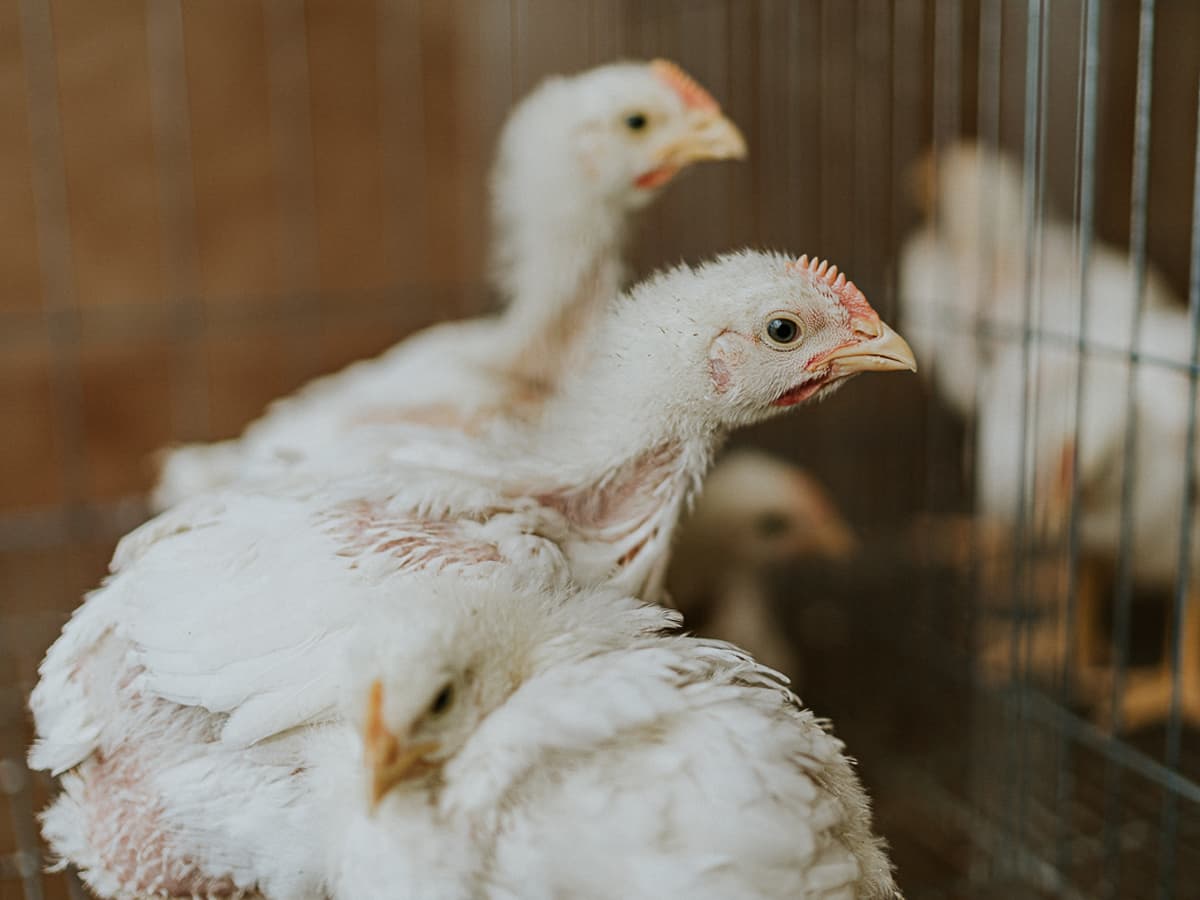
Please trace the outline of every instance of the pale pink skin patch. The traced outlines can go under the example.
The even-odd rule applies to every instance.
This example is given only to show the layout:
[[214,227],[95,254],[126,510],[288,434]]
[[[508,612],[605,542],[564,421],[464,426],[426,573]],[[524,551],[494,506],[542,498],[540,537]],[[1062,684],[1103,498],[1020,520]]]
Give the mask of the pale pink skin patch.
[[98,752],[77,770],[85,783],[80,799],[88,845],[96,851],[106,874],[120,883],[123,890],[137,896],[234,898],[252,895],[238,888],[229,876],[208,874],[193,860],[173,846],[171,824],[165,820],[161,799],[148,789],[149,780],[141,757],[145,749],[123,744],[106,753]]
[[561,513],[578,527],[589,529],[605,529],[633,519],[644,520],[646,516],[656,510],[659,504],[654,498],[656,488],[667,480],[674,472],[679,453],[676,447],[665,444],[655,448],[623,467],[616,476],[605,480],[602,485],[589,484],[541,494],[536,498],[540,503]]
[[341,543],[337,555],[354,560],[373,554],[387,555],[396,561],[402,569],[416,570],[425,568],[440,569],[449,566],[466,566],[504,561],[495,543],[466,537],[459,522],[419,518],[391,513],[383,502],[357,499],[340,505],[320,516],[331,535]]
[[718,336],[713,342],[709,351],[709,363],[710,377],[718,394],[726,393],[732,381],[732,371],[744,356],[744,349],[736,333],[727,331]]
[[[675,474],[679,456],[679,447],[664,443],[623,467],[598,485],[593,483],[542,494],[537,497],[540,503],[561,513],[583,532],[598,532],[606,543],[617,545],[633,535],[664,508],[668,496],[660,489]],[[647,542],[659,534],[655,527],[648,535],[626,548],[618,560],[618,565],[626,566],[635,560]]]

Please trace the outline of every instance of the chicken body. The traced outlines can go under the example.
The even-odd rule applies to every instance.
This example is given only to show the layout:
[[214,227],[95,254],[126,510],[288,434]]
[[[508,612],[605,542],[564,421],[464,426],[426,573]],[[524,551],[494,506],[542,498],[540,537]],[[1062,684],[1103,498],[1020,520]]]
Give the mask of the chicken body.
[[[1025,184],[1019,170],[1008,159],[981,146],[963,144],[949,148],[931,163],[919,196],[928,220],[905,241],[899,260],[899,295],[902,326],[941,398],[967,419],[975,415],[984,374],[1008,347],[1021,343],[1027,325],[1059,345],[1079,339],[1081,286],[1078,241],[1071,227],[1048,215],[1036,231],[1025,212]],[[1135,273],[1127,253],[1096,241],[1091,248],[1087,274],[1087,329],[1085,339],[1114,346],[1126,345],[1136,309]],[[1152,269],[1148,272],[1143,303],[1149,309],[1178,309],[1180,305],[1159,274]]]
[[632,214],[650,202],[677,171],[699,160],[744,156],[745,142],[711,97],[671,63],[611,64],[568,78],[551,78],[518,106],[505,125],[492,178],[494,280],[508,307],[502,315],[438,325],[404,341],[380,356],[321,379],[275,404],[238,439],[168,451],[152,503],[160,510],[200,491],[226,484],[271,465],[296,464],[353,442],[355,429],[378,422],[403,421],[467,431],[494,417],[519,417],[536,408],[559,374],[573,359],[600,309],[621,290],[621,252]]
[[[1186,483],[1200,461],[1187,451],[1187,429],[1193,406],[1187,371],[1192,362],[1191,329],[1185,309],[1151,268],[1140,296],[1133,263],[1124,251],[1096,243],[1085,270],[1072,228],[1051,218],[1032,236],[1022,211],[1023,181],[1013,165],[978,148],[955,148],[939,166],[935,180],[942,223],[928,225],[907,243],[902,260],[902,311],[917,346],[925,349],[939,394],[975,423],[975,508],[1011,542],[1020,523],[1036,545],[1063,540],[1074,515],[1083,565],[1111,572],[1124,551],[1135,585],[1173,592],[1182,554],[1194,565],[1200,558],[1200,532],[1181,550],[1183,516],[1195,514]],[[1110,692],[1093,671],[1103,657],[1097,630],[1110,588],[1101,577],[1080,577],[1077,681]],[[1172,696],[1168,666],[1136,700],[1121,698],[1133,725],[1165,716]],[[1183,705],[1186,717],[1200,722],[1200,682],[1194,624],[1185,624]],[[1043,663],[1057,668],[1061,633],[1038,642],[1052,652]],[[1128,546],[1122,547],[1126,479],[1130,484]],[[1184,616],[1185,622],[1196,617],[1194,598]],[[1126,453],[1129,432],[1135,434],[1133,456]],[[1052,617],[1047,629],[1060,629],[1059,617]],[[947,322],[964,327],[948,334]]]
[[[510,515],[515,530],[552,536],[569,561],[574,578],[588,585],[607,579],[632,594],[659,599],[675,526],[707,472],[714,453],[729,430],[763,420],[831,391],[857,371],[906,369],[914,365],[906,344],[880,321],[857,289],[833,288],[827,275],[815,275],[815,261],[802,271],[783,256],[748,252],[729,255],[695,269],[684,266],[650,279],[611,307],[591,336],[592,354],[566,377],[534,423],[473,437],[404,425],[379,424],[361,432],[356,441],[327,458],[310,457],[304,469],[344,474],[379,471],[405,486],[391,507],[411,502],[414,518]],[[490,500],[456,511],[457,477],[472,490],[490,491]],[[773,322],[788,329],[789,344],[776,345],[762,334]]]
[[[220,528],[174,532],[130,549],[112,579],[79,609],[47,656],[32,701],[39,738],[30,764],[64,773],[64,791],[43,817],[47,839],[101,897],[263,896],[289,898],[729,897],[891,897],[895,890],[886,853],[871,829],[868,801],[838,741],[767,672],[728,645],[665,634],[672,615],[607,592],[528,588],[521,572],[508,568],[486,582],[406,574],[318,546],[334,539],[306,519],[307,540],[273,541],[270,532]],[[380,782],[386,760],[372,751],[393,732],[424,755]],[[235,597],[199,588],[214,568],[258,586]],[[198,638],[199,622],[224,619],[234,609],[239,622],[219,639]],[[177,568],[180,543],[203,545],[192,572]],[[170,583],[178,602],[153,602],[151,576]],[[358,702],[373,679],[377,721]],[[286,563],[295,582],[276,575]],[[271,571],[269,583],[248,576]]]

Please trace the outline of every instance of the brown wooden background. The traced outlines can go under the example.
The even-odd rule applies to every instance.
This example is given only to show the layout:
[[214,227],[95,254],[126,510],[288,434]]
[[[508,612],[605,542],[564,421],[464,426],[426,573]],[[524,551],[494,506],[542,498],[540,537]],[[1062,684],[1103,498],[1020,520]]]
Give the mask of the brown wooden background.
[[[168,442],[232,436],[270,400],[318,374],[379,351],[426,322],[483,310],[491,301],[482,278],[487,224],[485,178],[493,141],[510,104],[544,76],[622,58],[673,58],[712,90],[746,133],[752,154],[745,164],[702,167],[673,186],[643,221],[634,249],[638,271],[747,244],[822,254],[846,268],[886,317],[893,311],[893,249],[915,217],[904,191],[904,171],[934,135],[972,134],[993,104],[978,75],[981,27],[1002,53],[995,130],[1003,145],[1019,150],[1025,132],[1026,3],[1009,0],[347,0],[0,0],[0,628],[6,632],[1,723],[21,720],[21,688],[65,614],[100,576],[114,539],[138,520],[152,452]],[[914,378],[861,379],[831,402],[746,437],[813,465],[864,533],[891,530],[921,507],[963,503],[955,432]],[[1159,0],[1154,74],[1149,251],[1181,293],[1186,285],[1200,36],[1200,3]],[[1106,3],[1102,32],[1097,228],[1110,241],[1128,240],[1137,4]],[[1047,174],[1051,197],[1069,214],[1073,194],[1081,0],[1055,0],[1048,15]],[[0,749],[18,757],[23,734],[12,733]]]

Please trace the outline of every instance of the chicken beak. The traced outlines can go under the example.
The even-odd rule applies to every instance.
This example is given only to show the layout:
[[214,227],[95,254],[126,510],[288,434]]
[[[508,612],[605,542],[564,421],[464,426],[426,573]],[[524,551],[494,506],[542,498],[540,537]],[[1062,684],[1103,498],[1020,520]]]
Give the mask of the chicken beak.
[[811,360],[807,367],[811,371],[828,368],[830,375],[836,379],[853,374],[872,371],[917,371],[917,364],[911,348],[903,338],[878,318],[860,318],[852,322],[854,333],[861,338]]
[[815,545],[805,546],[805,550],[815,551],[819,557],[837,562],[844,562],[857,553],[860,546],[858,539],[850,527],[834,516],[823,521],[820,528],[815,530]]
[[905,171],[905,178],[909,192],[919,211],[927,218],[933,217],[937,199],[937,167],[934,152],[930,147]]
[[692,112],[690,127],[682,136],[661,148],[656,156],[656,161],[660,167],[670,167],[680,169],[695,162],[707,160],[740,159],[746,156],[747,146],[743,135],[732,121],[715,111]]
[[382,718],[382,684],[376,680],[371,687],[364,733],[365,759],[371,771],[370,805],[373,810],[387,793],[405,780],[422,774],[427,756],[440,748],[435,742],[423,742],[404,744],[385,727]]

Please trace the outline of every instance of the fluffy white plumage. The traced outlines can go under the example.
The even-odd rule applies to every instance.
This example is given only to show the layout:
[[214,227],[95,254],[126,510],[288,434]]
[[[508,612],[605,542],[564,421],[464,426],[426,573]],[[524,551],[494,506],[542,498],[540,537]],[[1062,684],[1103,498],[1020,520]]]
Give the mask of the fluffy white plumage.
[[[673,622],[669,613],[607,592],[531,591],[500,574],[488,584],[390,571],[308,545],[294,546],[235,528],[218,550],[206,529],[168,534],[147,546],[79,609],[47,656],[32,703],[39,736],[30,764],[66,773],[63,793],[45,815],[44,830],[56,852],[80,866],[91,887],[105,897],[264,895],[277,898],[796,897],[888,897],[895,892],[886,855],[871,831],[868,804],[839,742],[766,671],[727,645],[659,633]],[[200,571],[173,573],[179,543],[203,545],[194,568],[248,574],[294,566],[314,595],[312,603],[291,603],[281,622],[275,579],[233,602],[219,591],[188,592],[188,583],[213,581]],[[145,616],[154,603],[147,572],[162,568],[163,589],[183,587],[194,617]],[[219,619],[233,606],[239,623],[216,645],[195,642],[198,619]],[[284,698],[272,688],[282,682],[331,700],[321,708]],[[401,770],[377,753],[381,740],[396,754],[422,748]],[[275,673],[302,658],[305,678]],[[380,682],[379,707],[364,704],[372,681]],[[308,523],[313,544],[334,539]],[[322,588],[339,581],[336,597]]]
[[[341,872],[331,874],[313,844],[313,821],[338,821],[324,803],[353,742],[344,711],[347,686],[358,683],[335,659],[400,659],[400,668],[375,674],[389,685],[388,727],[410,724],[456,663],[420,655],[453,648],[436,636],[454,620],[452,602],[421,603],[439,590],[427,578],[463,576],[463,591],[494,592],[473,616],[506,615],[503,584],[559,607],[572,579],[646,587],[660,578],[671,530],[723,433],[821,395],[859,371],[910,368],[911,354],[856,290],[820,264],[744,252],[656,277],[617,304],[596,332],[596,352],[568,378],[527,437],[531,442],[437,444],[442,469],[404,462],[404,453],[431,458],[382,424],[370,467],[353,460],[280,471],[187,501],[141,527],[120,543],[109,582],[89,598],[48,653],[31,704],[39,731],[30,764],[65,775],[66,797],[47,814],[45,833],[64,855],[91,870],[92,885],[107,894],[232,892],[260,888],[270,896],[307,896],[331,879],[343,896],[372,896],[382,846],[405,837],[434,882],[414,896],[474,896],[443,876],[465,877],[461,840],[430,846],[430,804],[404,792],[394,831],[374,838],[371,823],[352,818],[333,832],[356,837],[332,851]],[[662,612],[633,613],[623,600],[623,649],[588,650],[530,710],[506,700],[504,718],[488,717],[480,766],[464,763],[468,729],[435,731],[440,742],[458,751],[442,772],[457,785],[462,764],[462,803],[481,801],[488,817],[453,819],[448,833],[475,837],[503,807],[505,825],[481,875],[497,897],[524,893],[529,842],[576,827],[575,864],[536,873],[549,892],[583,890],[616,852],[638,852],[626,896],[663,896],[664,878],[695,878],[742,896],[834,896],[883,895],[892,888],[885,858],[869,834],[864,799],[835,742],[742,655],[695,639],[640,645],[627,631],[662,624]],[[488,678],[477,708],[492,707],[491,690],[529,678],[533,663]],[[649,818],[625,822],[653,789],[666,805]],[[505,628],[488,624],[479,634],[489,647],[504,648]],[[599,784],[621,784],[612,807],[594,805]],[[711,759],[740,759],[747,771],[721,777]],[[576,758],[584,760],[546,780],[542,766]],[[561,729],[529,746],[533,721]],[[399,880],[421,873],[393,853]],[[660,828],[665,812],[681,831],[665,841]],[[447,791],[434,808],[455,811],[458,794]],[[565,823],[557,821],[575,797],[583,804]],[[695,896],[699,886],[677,879],[680,895]],[[613,779],[634,763],[640,767],[626,784]],[[107,812],[131,807],[138,816],[112,819]],[[374,866],[349,863],[359,847]],[[763,814],[739,812],[756,796]],[[708,820],[700,812],[714,807],[731,811]],[[539,633],[526,621],[513,634]]]
[[[1035,244],[1038,256],[1028,260],[1021,174],[1009,161],[976,146],[953,147],[935,170],[940,224],[927,226],[908,243],[902,262],[902,311],[917,344],[930,360],[936,386],[953,407],[976,418],[976,497],[981,512],[1012,526],[1022,497],[1045,538],[1064,528],[1076,452],[1079,466],[1081,539],[1085,551],[1115,558],[1119,542],[1127,390],[1133,376],[1136,426],[1143,451],[1134,462],[1134,565],[1137,578],[1169,583],[1177,566],[1179,521],[1183,506],[1188,388],[1185,372],[1153,364],[1155,358],[1181,368],[1190,360],[1190,335],[1185,310],[1154,271],[1148,273],[1141,333],[1134,344],[1135,274],[1127,253],[1099,244],[1092,252],[1087,281],[1086,343],[1092,348],[1083,366],[1081,393],[1077,350],[1082,294],[1079,247],[1070,227],[1050,219]],[[968,330],[978,323],[993,331],[978,344],[969,334],[946,331],[957,310]],[[1021,340],[1029,294],[1037,336],[1027,353]],[[1127,359],[1132,348],[1149,358],[1134,371]]]
[[[404,341],[380,356],[318,380],[274,405],[237,440],[174,449],[166,454],[153,502],[160,510],[196,493],[231,482],[276,459],[291,463],[343,446],[357,426],[377,422],[404,421],[467,430],[497,415],[517,416],[537,403],[573,358],[602,304],[619,292],[622,272],[621,251],[632,214],[650,201],[677,171],[699,160],[739,157],[745,154],[745,141],[710,96],[671,63],[657,62],[610,64],[572,77],[550,78],[516,107],[504,129],[492,178],[494,281],[509,306],[503,315],[438,325]],[[634,116],[643,121],[636,130],[629,125]]]
[[[360,476],[372,504],[386,491],[388,528],[406,519],[424,528],[432,521],[465,520],[494,522],[492,537],[506,533],[547,537],[566,555],[573,577],[587,585],[610,579],[623,590],[650,599],[659,598],[674,527],[708,469],[713,453],[730,429],[758,422],[826,394],[859,371],[908,369],[914,365],[906,344],[881,321],[856,289],[777,254],[742,252],[692,269],[684,265],[648,280],[612,306],[592,332],[589,359],[572,369],[534,423],[475,437],[392,424],[363,429],[353,443],[324,458],[313,456],[300,469],[313,473],[382,473],[376,488],[370,475]],[[791,329],[782,344],[766,335],[772,327]]]
[[[975,419],[976,507],[1009,535],[1023,513],[1032,523],[1035,541],[1061,539],[1070,520],[1072,479],[1079,481],[1076,513],[1084,562],[1115,563],[1121,548],[1124,478],[1132,480],[1129,560],[1134,581],[1145,587],[1173,589],[1179,564],[1181,519],[1187,503],[1186,476],[1199,462],[1187,455],[1187,425],[1192,404],[1186,370],[1191,360],[1190,327],[1185,310],[1153,268],[1147,272],[1140,331],[1134,328],[1138,288],[1132,259],[1120,249],[1094,244],[1084,281],[1079,247],[1070,227],[1050,219],[1034,243],[1035,257],[1029,260],[1022,176],[1010,162],[976,147],[958,147],[938,162],[935,179],[941,225],[928,225],[908,242],[902,262],[902,307],[906,328],[931,360],[935,385],[951,405]],[[1122,698],[1127,726],[1165,716],[1172,695],[1168,666]],[[1095,589],[1081,594],[1079,666],[1096,666],[1097,625],[1102,598]],[[1187,671],[1200,671],[1192,601],[1183,652]],[[1185,716],[1200,722],[1200,681],[1185,679]],[[968,329],[978,322],[993,331],[980,341],[945,330],[956,314]],[[1036,334],[1026,350],[1022,339],[1028,295]],[[1136,435],[1136,455],[1128,459],[1124,439],[1131,428]],[[1199,533],[1188,550],[1193,564],[1200,559]],[[1077,346],[1081,333],[1089,349],[1080,368]],[[1081,330],[1080,310],[1086,285],[1086,331]],[[1059,636],[1043,642],[1057,654]],[[1132,391],[1132,419],[1126,401]],[[1130,364],[1131,350],[1141,358]]]
[[[1049,214],[1036,232],[1026,212],[1025,182],[1019,169],[1006,157],[979,145],[960,143],[929,158],[918,188],[928,220],[905,241],[899,261],[901,325],[940,395],[962,416],[974,415],[982,374],[1007,347],[1020,342],[1026,323],[1026,299],[1032,294],[1032,326],[1068,342],[1079,335],[1080,264],[1078,241],[1071,226]],[[1134,312],[1135,272],[1126,252],[1096,241],[1092,246],[1088,270],[1088,340],[1126,347]],[[1152,269],[1147,274],[1145,302],[1149,309],[1171,309],[1179,306],[1161,276]],[[1027,247],[1032,232],[1033,259]]]

